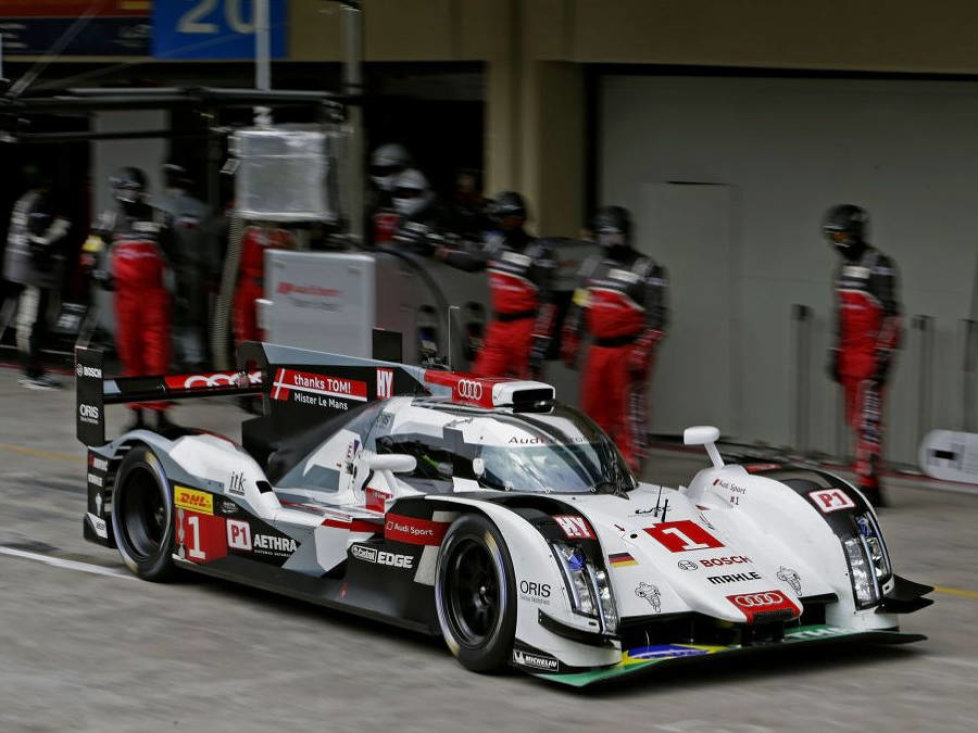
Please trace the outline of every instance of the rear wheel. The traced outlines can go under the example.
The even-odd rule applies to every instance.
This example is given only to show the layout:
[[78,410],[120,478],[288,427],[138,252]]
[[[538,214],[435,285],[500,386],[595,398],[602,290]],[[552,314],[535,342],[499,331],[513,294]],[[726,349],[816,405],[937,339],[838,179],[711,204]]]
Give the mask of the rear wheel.
[[515,636],[516,618],[515,582],[511,559],[501,535],[492,523],[480,515],[459,517],[448,530],[439,554],[436,575],[436,603],[441,630],[450,649],[466,668],[479,672],[493,672],[504,668],[509,662]]
[[112,496],[112,519],[114,534],[122,558],[131,571],[141,578],[152,581],[166,580],[174,574],[174,567],[171,556],[174,544],[174,527],[172,498],[168,481],[156,456],[144,445],[131,450],[124,459],[117,475]]

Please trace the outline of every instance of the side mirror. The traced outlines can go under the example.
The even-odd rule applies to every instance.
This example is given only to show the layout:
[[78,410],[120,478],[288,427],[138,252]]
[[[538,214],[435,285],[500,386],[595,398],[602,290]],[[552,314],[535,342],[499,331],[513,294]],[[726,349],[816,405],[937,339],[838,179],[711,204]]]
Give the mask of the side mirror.
[[370,456],[366,460],[366,464],[369,469],[376,471],[389,471],[394,474],[407,473],[413,472],[417,466],[417,461],[415,457],[405,454],[375,454]]
[[719,429],[713,426],[695,426],[684,429],[684,445],[705,445],[711,443],[715,443],[719,438],[720,434]]
[[715,444],[720,436],[719,429],[713,426],[692,426],[684,430],[684,445],[704,445],[709,456],[715,468],[722,468],[724,464],[723,460],[718,451]]

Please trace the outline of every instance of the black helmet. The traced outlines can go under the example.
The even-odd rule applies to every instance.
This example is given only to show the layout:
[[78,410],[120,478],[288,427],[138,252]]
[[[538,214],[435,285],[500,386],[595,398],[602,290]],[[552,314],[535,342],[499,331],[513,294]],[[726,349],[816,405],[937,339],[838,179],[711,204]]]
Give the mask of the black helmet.
[[496,220],[501,222],[505,219],[512,217],[517,217],[525,220],[527,217],[527,207],[524,199],[519,193],[512,191],[505,191],[498,195],[491,207],[491,213]]
[[143,171],[136,167],[128,166],[119,170],[116,175],[109,179],[115,193],[115,198],[119,201],[126,203],[133,203],[142,199],[146,191],[147,185],[146,177]]
[[849,247],[863,243],[867,233],[869,217],[867,212],[860,207],[850,204],[841,204],[832,207],[827,211],[823,221],[823,233],[830,242],[841,251],[846,251]]
[[607,206],[598,210],[594,217],[592,225],[595,239],[601,246],[618,246],[630,244],[632,232],[632,221],[628,210],[620,206]]

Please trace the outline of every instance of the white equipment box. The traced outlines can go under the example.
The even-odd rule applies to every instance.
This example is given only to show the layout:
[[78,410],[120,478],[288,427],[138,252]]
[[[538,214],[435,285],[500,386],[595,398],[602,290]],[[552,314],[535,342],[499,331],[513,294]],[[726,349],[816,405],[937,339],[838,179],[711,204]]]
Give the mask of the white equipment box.
[[403,335],[403,360],[407,363],[417,363],[417,305],[419,296],[416,280],[393,256],[381,254],[304,252],[270,250],[265,253],[265,300],[260,317],[267,342],[359,357],[372,357],[372,336],[374,328],[398,331]]

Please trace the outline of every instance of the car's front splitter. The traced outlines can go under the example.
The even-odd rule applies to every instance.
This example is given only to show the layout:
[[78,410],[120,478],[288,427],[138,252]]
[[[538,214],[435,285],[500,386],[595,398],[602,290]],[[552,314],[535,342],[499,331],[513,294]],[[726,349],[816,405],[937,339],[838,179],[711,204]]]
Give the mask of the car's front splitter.
[[539,678],[576,687],[583,687],[631,676],[657,668],[667,663],[671,666],[681,663],[722,655],[726,657],[789,647],[813,646],[822,644],[851,643],[904,644],[926,639],[925,635],[892,631],[855,631],[827,625],[809,625],[787,632],[782,642],[751,645],[713,646],[686,644],[666,644],[634,648],[623,652],[622,662],[610,668],[568,673],[531,673]]

